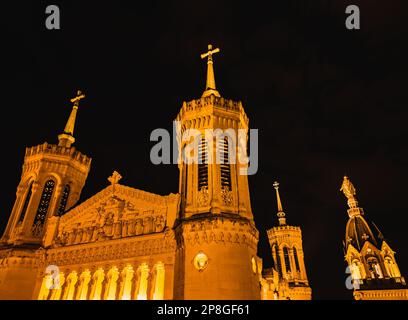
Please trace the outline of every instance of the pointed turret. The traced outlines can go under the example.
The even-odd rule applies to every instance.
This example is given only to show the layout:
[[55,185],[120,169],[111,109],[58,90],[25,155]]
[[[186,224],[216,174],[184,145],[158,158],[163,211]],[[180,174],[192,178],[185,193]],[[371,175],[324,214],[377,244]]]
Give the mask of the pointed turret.
[[[276,295],[275,299],[283,300],[290,299],[294,299],[307,300],[311,299],[312,291],[309,285],[304,258],[302,238],[302,233],[300,227],[287,224],[279,192],[279,183],[275,181],[273,184],[276,193],[279,225],[271,228],[267,232],[269,243],[272,250],[272,256],[274,263],[276,273],[280,279],[275,286],[276,290],[272,295]],[[270,282],[267,275],[265,279]]]
[[85,96],[82,92],[78,90],[77,92],[77,96],[76,97],[71,99],[70,101],[74,104],[70,115],[67,122],[63,133],[58,136],[59,142],[59,146],[61,146],[69,148],[75,141],[75,139],[73,135],[74,131],[77,112],[79,104],[79,101],[84,98],[85,98]]
[[279,225],[284,226],[282,225],[286,225],[286,220],[281,201],[279,191],[279,183],[275,181],[273,184],[274,187],[276,191],[277,203],[278,211],[277,215],[279,220]]

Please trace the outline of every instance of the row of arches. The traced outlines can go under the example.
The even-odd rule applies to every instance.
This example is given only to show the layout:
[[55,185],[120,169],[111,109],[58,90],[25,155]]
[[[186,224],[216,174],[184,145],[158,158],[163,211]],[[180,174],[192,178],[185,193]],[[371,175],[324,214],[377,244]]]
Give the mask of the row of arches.
[[86,269],[79,273],[75,270],[71,271],[66,276],[64,272],[51,272],[45,275],[43,279],[38,297],[39,300],[164,300],[165,268],[164,263],[159,261],[150,270],[147,263],[140,264],[136,269],[130,263],[121,270],[115,266],[105,271],[101,266],[93,271]]
[[384,257],[383,268],[381,266],[380,260],[376,256],[370,255],[365,258],[366,264],[366,268],[363,262],[358,258],[354,258],[351,262],[350,266],[350,270],[353,280],[360,280],[368,278],[374,279],[393,278],[400,278],[401,276],[398,266],[392,257],[388,256]]
[[[273,254],[275,258],[276,266],[278,272],[280,277],[285,277],[283,278],[292,277],[296,274],[301,274],[301,267],[297,248],[294,245],[291,249],[286,245],[282,247],[282,249],[279,248],[278,244],[273,245]],[[287,275],[286,277],[283,275]]]

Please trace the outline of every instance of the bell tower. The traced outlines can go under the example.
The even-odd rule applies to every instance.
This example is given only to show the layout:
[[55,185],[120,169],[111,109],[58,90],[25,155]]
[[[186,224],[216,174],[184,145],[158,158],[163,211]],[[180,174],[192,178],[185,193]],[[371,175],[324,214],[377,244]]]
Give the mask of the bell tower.
[[400,271],[395,258],[395,253],[386,241],[383,235],[373,222],[370,226],[364,216],[364,210],[358,206],[358,202],[356,198],[356,190],[347,176],[345,176],[340,190],[345,196],[349,207],[348,212],[349,219],[346,226],[346,232],[344,244],[345,258],[348,264],[354,290],[353,294],[356,300],[408,300],[408,289],[405,280]]
[[304,256],[302,238],[302,233],[300,227],[288,225],[286,221],[286,216],[282,204],[279,192],[279,183],[274,181],[274,186],[276,193],[278,213],[277,213],[279,225],[272,228],[267,231],[269,241],[272,251],[276,277],[264,277],[275,282],[273,286],[275,288],[274,299],[285,300],[310,300],[312,296],[312,291],[309,285],[304,260]]
[[16,198],[8,224],[1,240],[4,245],[22,245],[41,246],[46,224],[49,217],[62,215],[79,200],[80,194],[90,169],[91,159],[78,151],[71,145],[76,141],[73,135],[79,102],[85,95],[78,91],[77,96],[71,100],[73,107],[63,133],[58,136],[59,141],[58,145],[45,143],[37,146],[26,148],[20,183],[17,188]]
[[207,58],[207,78],[205,91],[200,98],[184,103],[176,119],[179,150],[179,191],[181,195],[181,204],[179,216],[175,226],[176,237],[178,244],[174,295],[176,299],[259,299],[260,295],[259,281],[261,266],[260,260],[256,255],[258,239],[258,233],[253,220],[250,202],[247,173],[248,163],[244,161],[247,150],[248,119],[241,102],[222,98],[216,87],[213,63],[213,55],[221,51],[209,45],[207,52],[201,55],[202,59]]

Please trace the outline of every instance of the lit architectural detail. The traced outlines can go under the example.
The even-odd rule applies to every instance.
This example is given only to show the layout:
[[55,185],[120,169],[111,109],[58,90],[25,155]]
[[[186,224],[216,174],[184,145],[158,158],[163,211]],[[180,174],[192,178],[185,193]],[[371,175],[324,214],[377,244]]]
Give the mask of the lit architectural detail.
[[358,207],[358,202],[356,198],[356,190],[347,176],[345,176],[340,190],[345,195],[349,207],[348,212],[349,219],[347,223],[345,239],[344,243],[345,257],[349,267],[352,279],[354,290],[354,298],[357,300],[408,300],[408,289],[404,278],[401,274],[395,259],[395,253],[384,239],[384,237],[375,224],[370,225],[364,217],[364,212],[362,208]]
[[276,193],[278,213],[277,213],[279,225],[267,231],[269,241],[272,251],[272,255],[274,263],[274,268],[268,269],[264,269],[262,283],[262,298],[270,300],[310,300],[312,296],[312,291],[309,285],[304,262],[303,246],[302,241],[302,236],[300,227],[292,226],[286,224],[286,216],[284,212],[279,192],[279,182],[273,184]]
[[194,258],[194,265],[198,271],[203,271],[207,266],[208,262],[208,258],[206,254],[202,252],[199,252]]

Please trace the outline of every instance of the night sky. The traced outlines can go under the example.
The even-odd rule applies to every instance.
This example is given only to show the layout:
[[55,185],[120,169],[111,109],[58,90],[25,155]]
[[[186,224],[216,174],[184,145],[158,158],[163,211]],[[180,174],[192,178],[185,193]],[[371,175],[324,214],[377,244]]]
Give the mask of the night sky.
[[[102,2],[80,1],[22,1],[2,8],[0,23],[2,33],[1,56],[1,101],[2,173],[0,231],[3,231],[11,211],[20,177],[25,147],[47,142],[54,143],[63,129],[71,108],[70,98],[81,88],[87,96],[80,105],[75,132],[76,148],[93,158],[92,168],[81,197],[83,201],[108,185],[107,177],[116,169],[123,175],[122,184],[160,194],[176,193],[178,189],[178,169],[176,165],[153,165],[150,161],[150,133],[157,128],[170,129],[183,101],[199,98],[204,90],[206,63],[199,58],[210,42],[222,51],[214,56],[217,87],[223,97],[242,101],[252,128],[259,129],[259,172],[249,178],[253,214],[260,233],[259,254],[264,259],[264,267],[273,266],[265,229],[277,224],[273,181],[278,180],[288,223],[302,227],[306,267],[315,299],[352,299],[352,292],[345,288],[346,273],[342,244],[348,217],[346,199],[340,191],[343,175],[347,173],[357,190],[357,197],[368,218],[376,223],[394,250],[403,275],[408,276],[407,203],[408,160],[407,97],[407,1],[271,0],[264,3],[229,1],[188,1],[163,1]],[[361,12],[361,30],[350,31],[345,28],[345,7],[350,4],[359,5]],[[45,25],[45,7],[50,4],[58,4],[61,11],[61,30],[46,30]]]

